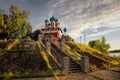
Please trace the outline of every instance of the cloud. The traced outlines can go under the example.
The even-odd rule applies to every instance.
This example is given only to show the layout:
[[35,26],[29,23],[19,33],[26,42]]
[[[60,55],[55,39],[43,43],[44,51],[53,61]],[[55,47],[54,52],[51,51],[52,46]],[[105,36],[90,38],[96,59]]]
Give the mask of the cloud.
[[[29,20],[32,24],[33,28],[33,30],[42,28],[43,26],[44,28],[44,21],[46,18],[50,18],[52,15],[58,18],[62,28],[67,27],[68,29],[67,35],[68,34],[75,38],[79,36],[84,29],[86,29],[86,31],[89,31],[89,35],[91,35],[99,33],[99,29],[102,29],[107,31],[108,30],[114,29],[118,27],[120,22],[120,0],[16,0],[10,0],[6,1],[4,0],[0,0],[0,8],[2,11],[3,9],[5,13],[8,13],[9,8],[11,4],[14,4],[20,6],[21,9],[24,10],[30,10],[31,14]],[[104,28],[108,27],[107,28],[107,29]]]
[[87,37],[93,37],[101,35],[104,35],[110,33],[114,31],[120,30],[120,28],[115,29],[107,30],[100,32],[99,32],[95,34],[88,35]]
[[107,29],[104,34],[107,33],[111,32],[113,31],[109,29],[111,28],[115,30],[117,30],[114,28],[118,27],[118,26],[120,22],[120,1],[118,0],[73,0],[75,1],[71,0],[61,0],[59,1],[53,2],[53,4],[50,13],[51,11],[51,15],[55,15],[59,17],[61,21],[62,24],[63,22],[65,27],[66,25],[68,29],[68,34],[69,34],[73,37],[78,37],[80,35],[80,31],[82,31],[84,29],[90,29],[94,32],[99,32],[98,29],[98,28],[105,27],[103,28],[107,27]]

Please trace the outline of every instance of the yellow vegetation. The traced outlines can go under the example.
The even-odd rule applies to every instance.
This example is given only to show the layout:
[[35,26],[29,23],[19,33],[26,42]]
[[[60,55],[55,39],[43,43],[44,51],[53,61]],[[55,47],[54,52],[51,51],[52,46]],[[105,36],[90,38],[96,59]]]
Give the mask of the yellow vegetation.
[[[113,59],[112,59],[110,57],[102,53],[101,52],[90,47],[90,46],[84,44],[80,44],[75,42],[70,42],[69,44],[67,44],[70,47],[70,49],[68,47],[66,47],[68,49],[72,51],[69,51],[69,52],[67,51],[68,53],[73,52],[74,54],[75,52],[73,52],[74,48],[76,52],[79,52],[79,53],[82,52],[82,53],[87,53],[91,55],[94,57],[98,58],[99,59],[106,62],[112,64],[112,65],[116,65],[120,63]],[[78,58],[76,57],[76,58]],[[71,49],[72,49],[72,50]]]
[[11,50],[19,41],[19,39],[15,39],[13,42],[8,44],[5,48],[5,50]]
[[57,77],[57,72],[54,72],[54,76],[56,80],[60,80],[58,76]]
[[[48,68],[51,70],[52,70],[52,68],[50,64],[47,56],[45,52],[40,45],[40,44],[44,47],[45,47],[42,42],[37,42],[37,44],[39,48],[41,54],[46,63]],[[50,53],[47,54],[52,57],[52,58],[57,64],[57,61],[55,57]],[[56,80],[60,80],[59,79],[56,72],[53,73],[53,74]],[[59,66],[61,65],[59,64],[58,64]]]
[[71,48],[69,46],[65,45],[63,46],[65,46],[65,50],[66,54],[67,54],[75,60],[77,60],[75,61],[81,60],[81,55],[76,52],[76,51],[72,49],[71,51]]
[[52,69],[51,65],[50,64],[47,56],[45,52],[40,45],[40,42],[37,42],[38,47],[42,56],[46,63],[48,68],[51,69]]

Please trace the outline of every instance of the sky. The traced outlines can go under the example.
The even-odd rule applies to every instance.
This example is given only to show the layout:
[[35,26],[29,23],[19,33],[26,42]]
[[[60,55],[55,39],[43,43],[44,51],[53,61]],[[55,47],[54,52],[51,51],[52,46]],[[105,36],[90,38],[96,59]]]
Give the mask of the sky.
[[[111,46],[111,50],[116,49],[120,49],[120,0],[0,0],[0,13],[10,14],[9,13],[9,6],[13,4],[19,6],[21,10],[28,10],[30,11],[30,15],[28,19],[28,21],[30,21],[32,25],[33,30],[44,28],[44,21],[45,19],[49,19],[52,16],[54,16],[59,19],[60,25],[62,29],[65,27],[67,28],[67,32],[66,34],[70,35],[75,41],[80,43],[84,43],[88,44],[88,43],[90,40],[101,39],[102,35],[106,37],[107,44],[108,42]],[[84,33],[85,31],[85,36],[86,42],[84,42]],[[81,35],[81,39],[80,37]]]

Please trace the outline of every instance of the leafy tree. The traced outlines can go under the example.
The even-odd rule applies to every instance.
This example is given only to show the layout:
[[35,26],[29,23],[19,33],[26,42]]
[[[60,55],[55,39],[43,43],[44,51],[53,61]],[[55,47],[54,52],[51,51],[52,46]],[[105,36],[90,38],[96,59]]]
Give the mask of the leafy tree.
[[108,51],[110,47],[110,46],[107,42],[106,44],[106,39],[103,35],[101,43],[101,52],[106,53],[104,54],[108,54],[109,51]]
[[100,40],[92,40],[94,41],[90,41],[89,44],[91,47],[100,51],[100,42],[101,44]]
[[108,54],[108,49],[109,51],[110,46],[107,42],[106,44],[106,39],[103,35],[101,42],[100,40],[97,40],[89,41],[89,46],[102,52],[106,54]]
[[0,15],[0,39],[3,39],[7,37],[7,31],[8,33],[7,29],[6,20],[5,21],[6,17],[5,16],[7,15],[1,14]]
[[38,35],[43,33],[41,31],[41,30],[38,29],[34,31],[30,36],[33,40],[37,41],[38,39]]
[[11,6],[9,9],[10,13],[9,15],[3,14],[5,15],[0,14],[0,35],[2,35],[6,33],[8,35],[4,37],[8,38],[22,38],[27,36],[31,33],[32,29],[30,22],[27,21],[27,19],[29,15],[29,11],[24,11],[20,10],[20,8],[18,6],[12,5]]
[[30,22],[27,21],[27,19],[29,15],[29,11],[21,11],[18,6],[12,5],[11,6],[9,9],[10,12],[9,17],[9,21],[8,19],[9,23],[10,35],[11,36],[14,38],[21,38],[26,36],[28,32],[29,34],[32,30]]

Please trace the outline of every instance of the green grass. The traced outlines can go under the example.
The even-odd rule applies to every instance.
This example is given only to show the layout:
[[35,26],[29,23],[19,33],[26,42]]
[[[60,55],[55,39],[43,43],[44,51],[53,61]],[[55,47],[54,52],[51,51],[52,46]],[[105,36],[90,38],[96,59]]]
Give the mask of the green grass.
[[17,73],[15,74],[11,72],[2,74],[1,76],[0,74],[0,79],[7,80],[15,79],[26,78],[30,78],[43,77],[49,77],[54,76],[54,73],[51,71],[42,71],[38,73],[31,73],[27,72],[21,73]]
[[[81,54],[81,53],[84,53],[84,54],[87,53],[87,54],[90,54],[92,56],[97,58],[105,62],[111,64],[111,65],[118,65],[119,64],[118,61],[116,59],[114,59],[106,55],[104,53],[102,53],[101,52],[90,47],[90,46],[84,44],[80,44],[75,42],[70,42],[70,43],[67,43],[68,46],[69,46],[68,50],[71,50],[71,51],[68,51],[69,54],[71,52],[74,53],[77,52],[77,53]],[[73,51],[73,50],[75,50]],[[74,51],[76,51],[74,52]],[[67,48],[67,47],[66,47]],[[77,58],[77,57],[76,58]]]

